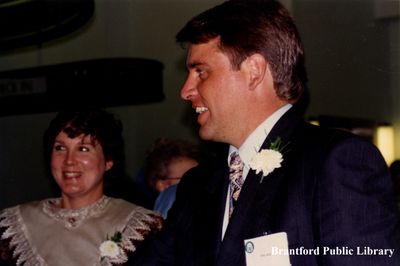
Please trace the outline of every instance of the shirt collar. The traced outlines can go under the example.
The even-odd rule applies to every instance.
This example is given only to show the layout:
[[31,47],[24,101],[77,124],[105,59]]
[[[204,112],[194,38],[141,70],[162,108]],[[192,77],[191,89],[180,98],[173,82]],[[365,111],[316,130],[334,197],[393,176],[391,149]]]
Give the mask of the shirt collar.
[[270,116],[263,121],[254,131],[250,134],[239,148],[239,149],[231,145],[230,145],[229,149],[228,162],[228,166],[233,152],[238,152],[240,157],[243,162],[245,166],[247,166],[256,153],[259,151],[265,139],[268,135],[273,127],[276,123],[292,106],[291,104],[287,104],[282,107],[276,111]]

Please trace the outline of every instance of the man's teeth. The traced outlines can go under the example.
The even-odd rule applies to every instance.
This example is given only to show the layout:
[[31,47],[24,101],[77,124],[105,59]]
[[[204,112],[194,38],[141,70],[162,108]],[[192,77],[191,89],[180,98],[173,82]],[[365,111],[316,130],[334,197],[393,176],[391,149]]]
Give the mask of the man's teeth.
[[196,113],[200,114],[204,112],[208,111],[208,108],[206,107],[196,107]]

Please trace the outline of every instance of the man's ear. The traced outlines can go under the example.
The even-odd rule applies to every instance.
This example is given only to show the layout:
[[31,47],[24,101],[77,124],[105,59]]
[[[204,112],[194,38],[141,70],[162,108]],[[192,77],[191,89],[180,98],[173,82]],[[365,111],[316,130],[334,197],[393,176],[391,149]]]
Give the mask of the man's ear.
[[268,67],[267,63],[265,59],[261,54],[257,53],[254,54],[246,58],[247,59],[243,62],[248,74],[249,87],[252,91],[253,90],[264,80],[266,72]]

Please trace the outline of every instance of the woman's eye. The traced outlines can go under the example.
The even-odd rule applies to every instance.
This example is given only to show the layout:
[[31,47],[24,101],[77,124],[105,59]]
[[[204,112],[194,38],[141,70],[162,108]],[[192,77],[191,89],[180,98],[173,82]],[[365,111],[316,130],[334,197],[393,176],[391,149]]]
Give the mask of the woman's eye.
[[88,152],[89,150],[89,148],[84,146],[82,146],[78,149],[83,152]]
[[55,145],[54,148],[55,151],[62,151],[66,149],[61,145]]

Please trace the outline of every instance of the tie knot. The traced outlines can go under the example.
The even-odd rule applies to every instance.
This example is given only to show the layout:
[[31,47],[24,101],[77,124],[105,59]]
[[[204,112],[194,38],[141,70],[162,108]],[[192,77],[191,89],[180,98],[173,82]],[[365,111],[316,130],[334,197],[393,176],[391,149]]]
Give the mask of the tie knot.
[[230,173],[238,173],[242,171],[243,169],[243,163],[238,153],[237,152],[233,152],[230,159]]
[[238,153],[237,152],[233,152],[230,159],[230,167],[232,167],[242,165],[242,161]]

